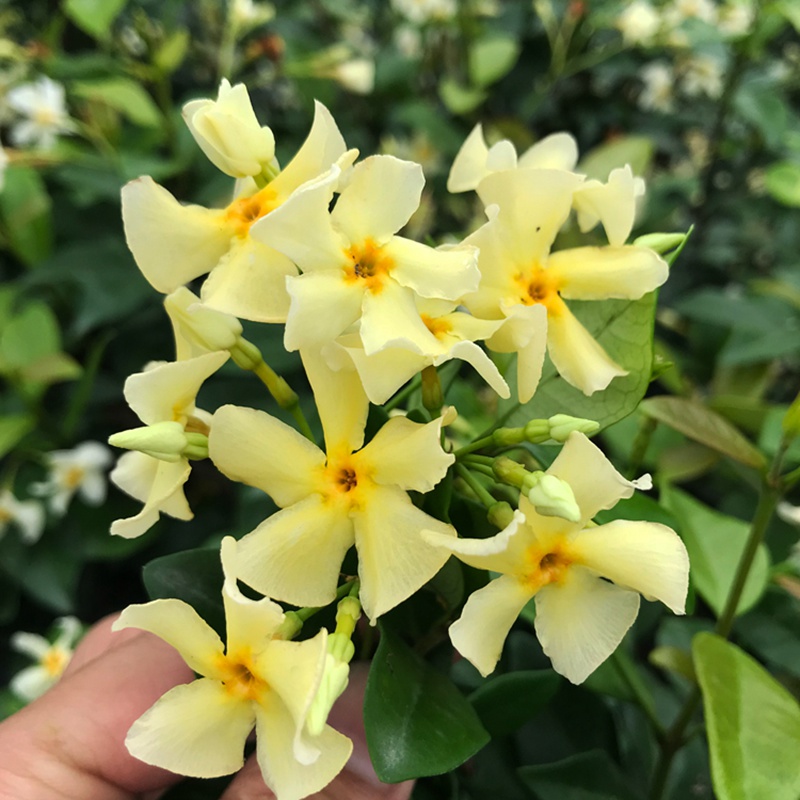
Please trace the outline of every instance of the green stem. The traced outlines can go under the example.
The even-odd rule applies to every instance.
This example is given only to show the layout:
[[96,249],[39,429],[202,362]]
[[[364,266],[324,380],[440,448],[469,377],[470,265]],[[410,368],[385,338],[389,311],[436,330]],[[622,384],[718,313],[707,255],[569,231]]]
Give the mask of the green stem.
[[252,371],[256,374],[279,405],[291,414],[297,424],[300,432],[313,443],[315,438],[307,420],[299,404],[298,396],[289,386],[287,382],[262,360]]
[[406,387],[396,393],[388,402],[384,404],[384,408],[387,412],[395,408],[411,396],[411,394],[419,388],[421,383],[421,375],[417,374],[409,383]]
[[489,435],[476,440],[470,444],[464,446],[455,451],[454,454],[457,459],[481,449],[491,446],[494,443],[493,436]]
[[483,504],[488,508],[492,507],[497,501],[472,473],[471,471],[462,464],[456,462],[455,467],[458,474],[467,484],[472,490]]
[[[339,601],[348,595],[357,596],[360,586],[358,578],[350,578],[337,588],[336,597],[334,603]],[[321,607],[309,607],[299,608],[295,613],[298,618],[304,623],[310,618],[328,606]]]

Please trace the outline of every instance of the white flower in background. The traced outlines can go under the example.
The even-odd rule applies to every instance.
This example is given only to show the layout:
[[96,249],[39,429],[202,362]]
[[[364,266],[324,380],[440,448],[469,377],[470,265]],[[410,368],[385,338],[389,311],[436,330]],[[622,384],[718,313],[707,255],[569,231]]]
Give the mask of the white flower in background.
[[53,451],[46,456],[50,474],[46,481],[31,485],[31,492],[38,496],[47,498],[50,509],[55,515],[63,515],[74,495],[78,493],[82,500],[90,505],[97,506],[105,500],[107,485],[106,470],[113,460],[110,449],[98,442],[86,441],[71,450]]
[[642,109],[669,112],[674,108],[674,90],[675,76],[672,68],[667,62],[657,61],[646,65],[639,73],[644,83],[644,87],[638,98],[639,105]]
[[749,32],[755,19],[755,11],[752,5],[748,2],[732,2],[725,5],[720,11],[717,27],[725,36],[732,38],[737,38],[743,36]]
[[682,79],[682,90],[689,96],[705,95],[712,99],[717,99],[721,95],[723,86],[723,70],[721,62],[716,58],[705,55],[689,56],[683,64]]
[[252,0],[232,0],[230,7],[230,12],[233,24],[235,28],[240,35],[249,31],[271,20],[275,15],[275,7],[268,3],[257,3]]
[[30,544],[37,542],[43,531],[45,523],[45,510],[38,501],[32,500],[19,501],[7,488],[0,493],[0,538],[2,538],[9,523],[13,523],[19,528],[23,542]]
[[64,86],[43,75],[38,81],[17,86],[9,90],[6,99],[7,106],[25,119],[13,123],[10,132],[10,138],[13,144],[20,147],[32,146],[44,149],[52,149],[59,133],[72,133],[75,129],[75,123],[69,118],[66,108]]
[[658,32],[661,25],[661,18],[657,10],[646,0],[635,0],[617,18],[615,25],[621,32],[624,42],[629,45],[646,45],[651,43]]
[[15,633],[11,636],[10,643],[13,649],[32,658],[37,663],[24,669],[11,678],[9,687],[14,694],[21,699],[29,702],[35,700],[58,681],[72,657],[75,646],[83,631],[83,626],[77,618],[69,616],[57,619],[55,625],[59,631],[57,638],[52,643],[46,638],[37,634],[22,632]]
[[375,64],[373,60],[366,58],[355,58],[340,63],[334,66],[329,73],[329,77],[336,81],[347,90],[353,93],[366,95],[371,93],[374,87],[375,73]]
[[402,15],[412,23],[420,25],[433,21],[445,21],[453,18],[458,10],[456,0],[392,0],[392,5],[396,11]]
[[793,505],[786,501],[782,501],[777,505],[776,512],[778,517],[788,523],[800,527],[800,506]]
[[423,530],[425,540],[446,549],[471,566],[501,574],[469,597],[460,619],[449,628],[455,648],[485,676],[494,670],[510,628],[523,608],[535,596],[537,636],[554,669],[573,683],[581,683],[613,652],[637,617],[641,593],[645,598],[660,600],[676,614],[683,614],[688,587],[689,561],[685,546],[673,530],[659,523],[622,520],[596,525],[590,521],[600,510],[612,508],[619,500],[631,497],[635,489],[650,486],[649,476],[634,482],[626,480],[582,433],[572,433],[546,474],[570,484],[580,513],[576,521],[540,514],[523,494],[520,498],[520,509],[505,529],[490,539],[454,539]]
[[394,31],[394,41],[397,48],[401,54],[408,58],[417,58],[421,55],[422,49],[422,41],[420,31],[412,26],[408,25],[398,25]]
[[676,28],[689,19],[696,19],[713,26],[717,20],[717,8],[714,0],[674,0],[664,10],[664,20],[667,27]]

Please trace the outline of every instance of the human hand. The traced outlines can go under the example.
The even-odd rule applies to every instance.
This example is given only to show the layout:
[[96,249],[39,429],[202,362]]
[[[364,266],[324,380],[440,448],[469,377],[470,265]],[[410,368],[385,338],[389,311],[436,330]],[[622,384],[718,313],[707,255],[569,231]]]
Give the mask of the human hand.
[[[85,637],[59,683],[38,700],[0,724],[0,800],[155,800],[180,777],[132,758],[123,742],[130,725],[170,688],[195,677],[175,650],[154,635],[133,629],[111,634],[112,617],[99,622]],[[361,710],[367,670],[353,666],[350,686],[335,707],[328,722],[354,740],[354,753],[342,773],[314,799],[320,800],[407,800],[411,792],[411,782],[392,786],[380,783],[371,768],[366,748]],[[251,757],[219,800],[272,800],[275,796],[266,788],[255,760]]]

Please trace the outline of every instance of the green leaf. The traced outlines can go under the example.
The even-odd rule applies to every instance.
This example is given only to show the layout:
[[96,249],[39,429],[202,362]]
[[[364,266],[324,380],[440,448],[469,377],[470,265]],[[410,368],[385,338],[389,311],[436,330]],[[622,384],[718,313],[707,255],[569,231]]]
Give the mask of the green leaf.
[[367,743],[374,768],[381,781],[392,783],[416,777],[436,775],[451,771],[472,756],[490,740],[472,706],[448,678],[437,671],[407,646],[399,636],[387,626],[379,622],[381,639],[370,670],[364,702],[364,714]]
[[8,323],[0,336],[0,371],[19,371],[41,359],[59,352],[61,348],[61,339],[57,320],[55,316],[45,304],[37,302],[27,306]]
[[[749,535],[749,524],[711,509],[680,490],[664,485],[661,492],[661,504],[678,519],[680,533],[686,545],[690,560],[690,574],[693,584],[698,592],[714,611],[717,616],[722,612],[736,572],[737,566]],[[742,593],[737,610],[737,615],[743,613],[755,605],[760,598],[767,584],[769,576],[769,555],[763,543],[758,549]]]
[[789,110],[786,103],[772,81],[764,79],[753,79],[740,88],[734,99],[734,105],[740,117],[753,126],[761,135],[768,146],[775,149],[780,147],[789,124]]
[[785,16],[788,21],[793,25],[796,30],[800,33],[800,7],[796,2],[796,0],[779,0],[774,7],[778,12]]
[[144,566],[142,574],[145,587],[151,599],[177,598],[191,605],[204,620],[219,633],[224,636],[225,628],[225,619],[221,596],[223,576],[218,549],[199,548],[157,558]]
[[105,39],[113,22],[126,4],[126,0],[65,0],[62,6],[65,15],[80,28],[96,39]]
[[133,123],[146,127],[159,127],[163,120],[161,113],[151,97],[140,84],[131,79],[119,76],[96,81],[75,83],[71,86],[73,94],[86,99],[104,104],[125,116]]
[[187,54],[191,38],[188,29],[182,28],[175,31],[168,36],[155,53],[153,60],[156,67],[164,73],[169,74],[173,73],[183,62]]
[[654,149],[653,143],[649,138],[641,136],[624,136],[607,143],[602,144],[588,152],[583,158],[577,168],[579,172],[586,174],[588,178],[606,181],[610,172],[614,169],[623,167],[629,163],[634,175],[643,175],[647,170],[653,157]]
[[773,800],[796,800],[800,794],[800,771],[797,766],[800,749],[800,706],[795,698],[753,659],[734,645],[713,634],[703,633],[694,637],[693,648],[695,666],[703,696],[711,760],[711,771],[716,796],[721,800],[751,800],[758,798]]
[[670,396],[662,396],[643,400],[639,409],[648,416],[678,431],[693,440],[748,466],[760,469],[767,463],[764,455],[731,424],[724,418],[699,402],[692,399]]
[[469,700],[480,718],[482,724],[493,738],[505,736],[513,732],[523,724],[534,717],[546,706],[557,690],[561,682],[560,676],[552,670],[531,670],[507,673],[490,679],[470,695]]
[[444,78],[439,84],[439,93],[443,103],[452,114],[465,114],[473,110],[485,100],[487,95],[485,91],[469,87],[465,87],[450,78]]
[[469,67],[469,73],[471,81],[476,87],[485,87],[499,80],[511,70],[519,57],[520,45],[514,38],[500,35],[491,35],[474,42],[470,48],[468,57]]
[[786,161],[770,165],[765,172],[765,187],[768,193],[776,200],[785,205],[793,207],[800,207],[800,164]]
[[3,228],[10,248],[15,255],[28,266],[34,266],[49,255],[52,248],[51,202],[42,178],[36,170],[28,167],[14,166],[6,168],[4,186],[0,196],[0,214],[3,220]]
[[38,383],[49,384],[67,380],[77,379],[82,373],[81,367],[72,357],[65,353],[53,353],[41,357],[32,363],[24,367],[20,372],[20,376],[23,380]]
[[527,786],[535,792],[539,800],[638,800],[636,796],[627,784],[619,768],[605,751],[594,750],[574,755],[554,763],[524,767],[519,770],[519,775]]
[[0,458],[11,452],[16,445],[23,439],[25,435],[35,427],[35,419],[25,414],[15,414],[0,417]]
[[[630,372],[627,376],[615,378],[607,388],[588,397],[559,377],[550,359],[546,362],[540,383],[532,400],[527,404],[522,406],[512,401],[504,401],[500,403],[501,416],[497,425],[523,425],[533,418],[546,418],[559,412],[597,421],[602,429],[630,414],[637,406],[649,386],[653,357],[652,345],[655,295],[651,293],[638,301],[618,300],[570,302],[570,307],[575,315],[612,358]],[[506,376],[512,389],[512,398],[516,393],[516,380],[513,371]]]

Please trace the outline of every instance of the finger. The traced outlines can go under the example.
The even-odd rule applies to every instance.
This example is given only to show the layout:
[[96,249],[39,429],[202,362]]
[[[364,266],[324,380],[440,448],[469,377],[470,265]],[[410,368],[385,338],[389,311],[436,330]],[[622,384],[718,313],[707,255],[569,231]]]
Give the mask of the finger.
[[[348,689],[335,705],[329,719],[329,724],[352,739],[354,745],[353,754],[341,774],[321,792],[312,796],[309,800],[409,800],[413,786],[413,781],[392,785],[381,783],[374,771],[367,750],[363,719],[363,701],[368,669],[367,664],[353,664]],[[221,800],[274,800],[274,794],[266,787],[254,755],[247,762],[223,795]]]
[[94,659],[140,635],[141,631],[131,628],[116,632],[111,631],[112,624],[118,618],[119,612],[107,616],[93,625],[81,640],[63,674],[62,679],[70,675]]
[[0,772],[0,797],[16,800],[39,800],[42,796],[66,800],[128,800],[136,794],[164,787],[178,780],[176,776],[138,761],[128,754],[123,741],[128,729],[160,696],[175,685],[191,680],[193,675],[175,650],[153,635],[139,632],[103,652],[99,649],[105,634],[99,633],[87,642],[86,658],[76,655],[77,663],[59,683],[42,697],[0,725],[0,752],[3,756]]

